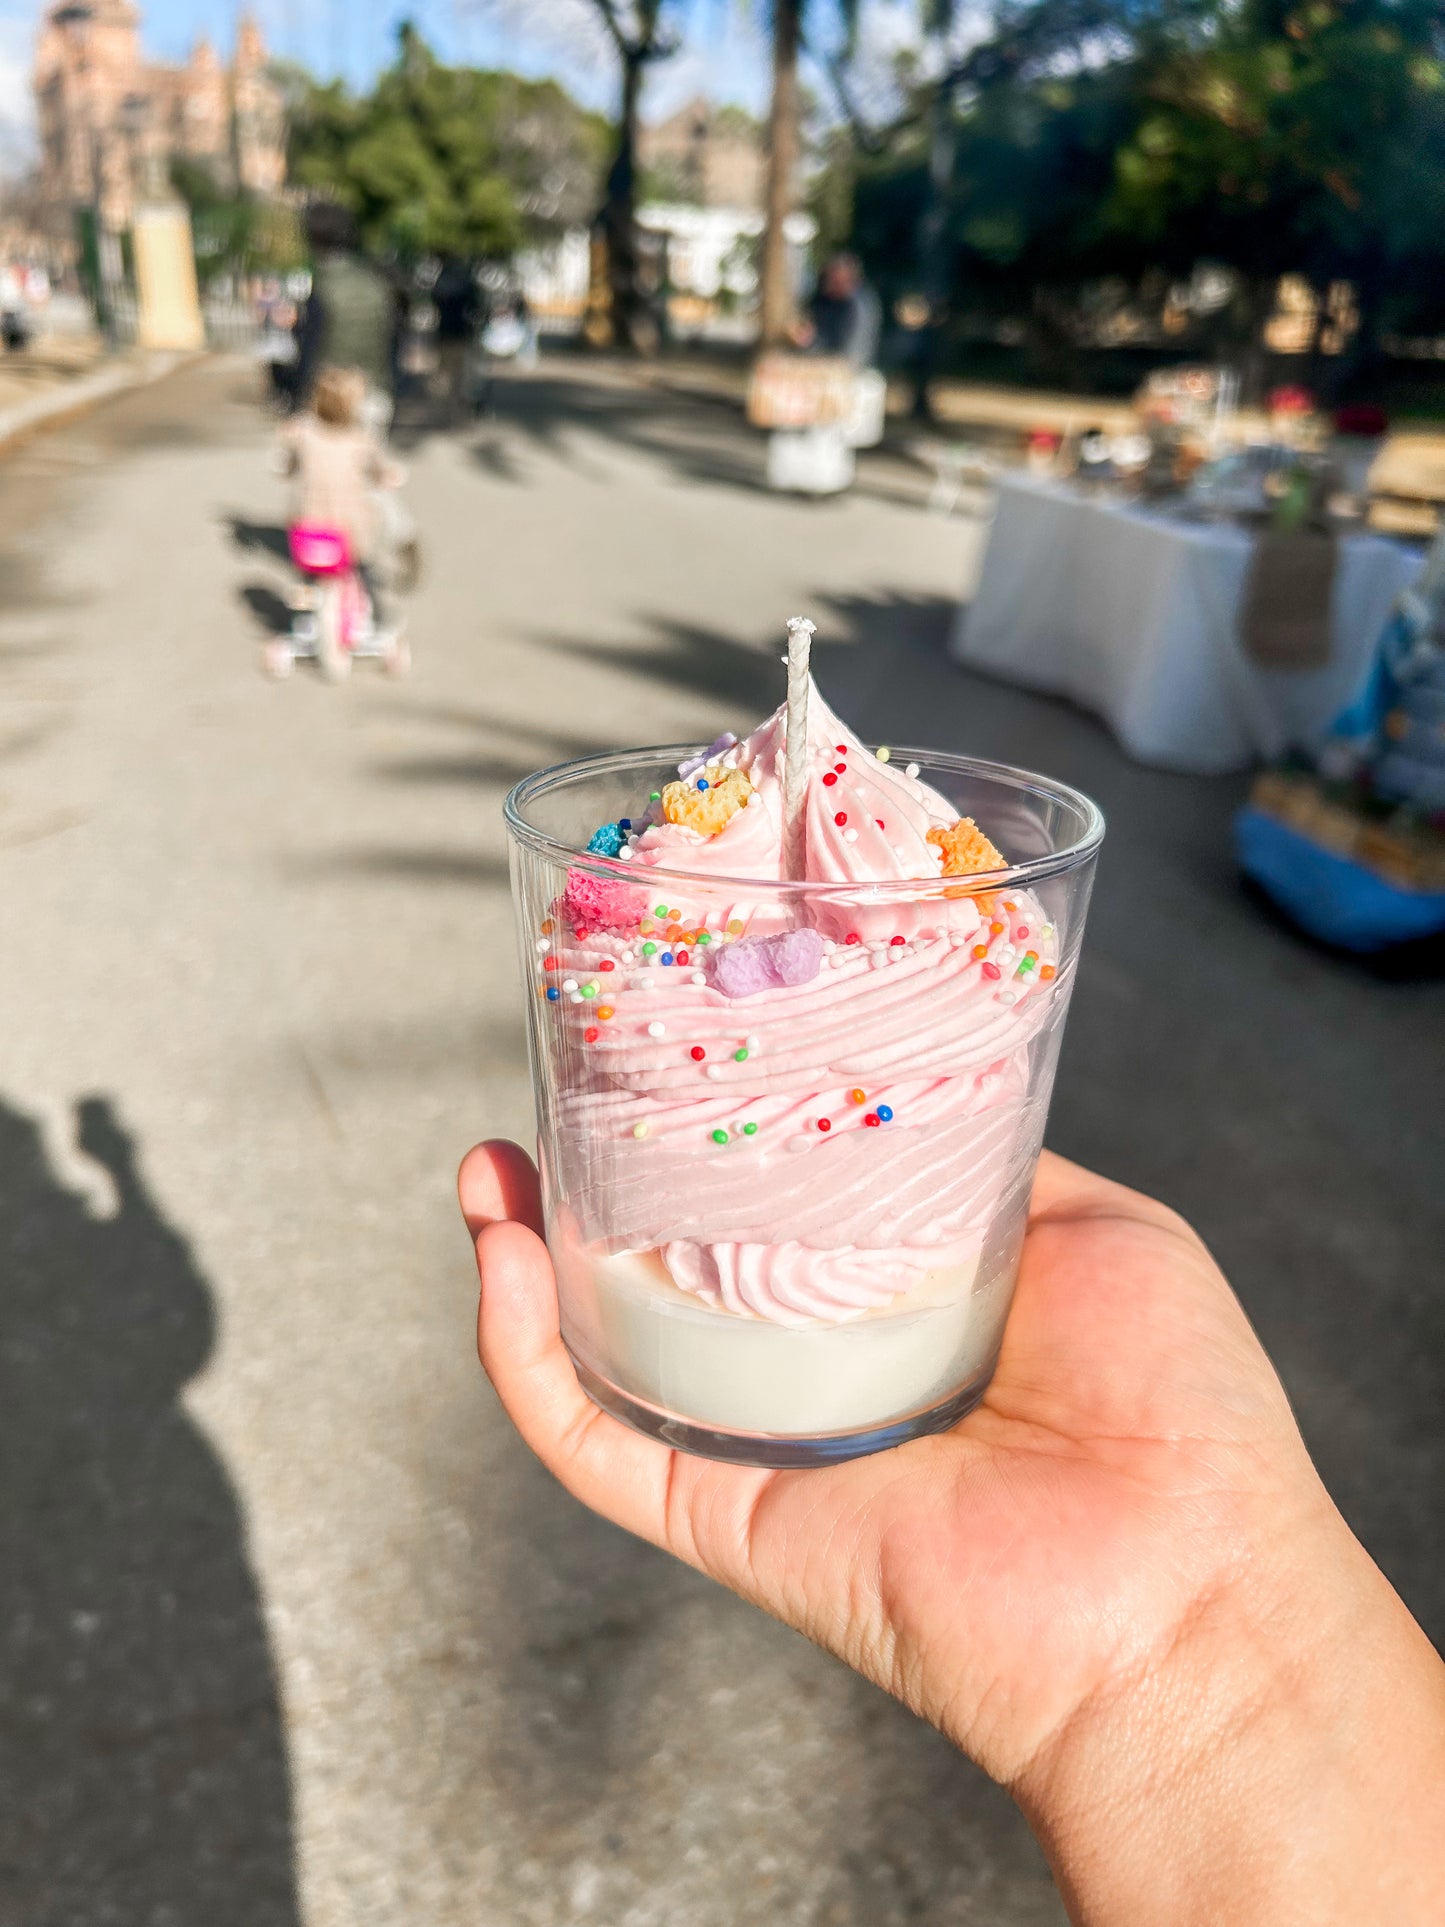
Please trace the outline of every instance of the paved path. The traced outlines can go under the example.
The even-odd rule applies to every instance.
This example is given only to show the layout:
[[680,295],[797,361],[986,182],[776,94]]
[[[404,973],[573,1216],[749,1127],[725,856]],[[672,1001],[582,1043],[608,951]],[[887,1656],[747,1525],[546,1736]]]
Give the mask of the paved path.
[[1181,1205],[1210,1235],[1280,1362],[1332,1489],[1437,1638],[1445,1631],[1439,1077],[1445,1017],[1438,980],[1373,974],[1298,945],[1238,894],[1226,834],[1237,786],[1133,770],[1091,721],[950,669],[940,647],[949,605],[974,566],[978,524],[921,514],[919,477],[878,459],[845,503],[782,505],[759,491],[759,451],[724,409],[638,390],[603,371],[547,371],[465,440],[418,439],[412,494],[430,545],[411,682],[265,683],[256,656],[286,577],[275,552],[281,499],[244,368],[211,362],[32,443],[0,467],[0,1347],[14,1384],[0,1411],[0,1918],[34,1927],[555,1927],[592,1920],[610,1927],[1039,1927],[1063,1919],[1038,1853],[1007,1801],[910,1717],[796,1638],[580,1512],[515,1444],[472,1362],[473,1277],[450,1197],[457,1154],[482,1132],[529,1130],[498,803],[508,783],[542,761],[618,742],[708,737],[776,700],[780,617],[810,607],[822,621],[821,679],[843,713],[883,739],[939,741],[1034,762],[1097,793],[1112,825],[1056,1108],[1053,1142]]

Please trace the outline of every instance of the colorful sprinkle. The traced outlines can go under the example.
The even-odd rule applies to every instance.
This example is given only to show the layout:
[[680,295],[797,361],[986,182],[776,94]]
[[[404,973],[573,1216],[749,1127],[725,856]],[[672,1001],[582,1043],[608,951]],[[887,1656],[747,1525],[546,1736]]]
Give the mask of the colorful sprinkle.
[[696,786],[699,792],[706,792],[710,786],[706,779],[699,777],[697,780]]
[[539,926],[540,933],[544,936],[548,936],[552,933],[555,926],[552,918],[543,919]]
[[1024,941],[1029,937],[1030,931],[1027,925],[1020,924],[1016,928],[1014,934],[1017,941]]
[[615,962],[611,959],[602,959],[597,966],[600,971],[608,972],[615,969]]
[[606,1005],[599,1005],[595,1013],[600,1021],[609,1021],[615,1014],[614,1007]]
[[900,947],[904,945],[906,940],[901,934],[895,934],[890,940],[890,945],[894,947]]
[[647,1025],[647,1032],[650,1037],[660,1038],[666,1035],[666,1025],[660,1021],[654,1020]]
[[837,744],[835,747],[836,752],[841,755],[846,755],[848,751],[847,745],[841,744]]
[[828,1132],[832,1129],[831,1119],[825,1117],[817,1120],[817,1127],[820,1132]]
[[981,960],[988,956],[988,948],[987,944],[976,944],[972,950],[972,954],[975,959]]
[[599,1040],[600,1033],[596,1026],[589,1026],[584,1032],[584,1040],[588,1043],[594,1043]]
[[681,966],[685,966],[689,960],[689,952],[685,949],[678,949],[675,954],[675,962]]
[[642,954],[649,957],[654,956],[658,950],[657,942],[647,941],[641,945]]
[[858,1106],[866,1102],[866,1092],[860,1088],[854,1088],[849,1094],[852,1102]]
[[855,932],[851,932],[846,935],[845,940],[846,944],[851,945],[857,945],[861,943],[861,938],[859,934]]
[[699,1045],[696,1045],[690,1048],[690,1056],[695,1061],[701,1061],[705,1058],[706,1054],[705,1048]]
[[1056,974],[1056,967],[1051,964],[1044,964],[1040,970],[1040,977],[1044,980],[1050,980],[1054,978]]
[[649,795],[649,801],[655,803],[661,801],[661,792],[651,792]]
[[881,746],[874,751],[875,757],[880,763],[887,764],[891,759],[891,750],[885,746]]
[[620,823],[611,822],[602,825],[592,834],[586,846],[588,853],[597,854],[614,859],[622,847],[625,839],[625,834]]
[[740,1047],[733,1052],[734,1061],[741,1062],[748,1060],[749,1053],[746,1047]]
[[756,1122],[750,1121],[745,1123],[741,1126],[743,1134],[750,1136],[755,1135],[759,1128]]
[[710,1133],[713,1142],[721,1145],[726,1144],[729,1140],[729,1135],[726,1130],[719,1128],[714,1130]]
[[656,918],[666,921],[668,917],[668,909],[666,904],[656,906],[653,913]]
[[702,930],[697,933],[695,941],[700,946],[705,946],[710,944],[712,940],[710,933],[704,930]]
[[644,1121],[640,1121],[632,1126],[632,1134],[635,1139],[642,1139],[650,1134],[650,1125]]
[[841,763],[834,766],[834,773],[838,775],[846,774],[846,765]]
[[734,918],[728,921],[726,928],[729,935],[736,936],[741,935],[745,926],[741,919]]
[[554,986],[548,986],[545,990],[545,995],[548,1000],[553,1001],[557,1001],[560,996],[559,990]]
[[847,821],[847,816],[846,812],[836,812],[834,818],[835,824],[839,826],[845,825]]
[[834,772],[830,771],[824,774],[822,780],[825,786],[834,786],[837,781],[837,777]]
[[554,955],[547,955],[542,960],[542,967],[546,970],[555,970],[560,968],[559,959]]
[[864,1117],[863,1122],[866,1127],[878,1127],[880,1122],[878,1116],[874,1113],[869,1113]]
[[592,999],[596,997],[598,989],[597,984],[585,984],[581,986],[581,996],[585,999]]
[[992,980],[1000,979],[1002,972],[998,965],[988,962],[983,964],[982,969],[983,975]]
[[885,1104],[881,1104],[877,1106],[876,1114],[880,1122],[886,1123],[892,1121],[894,1113],[891,1107]]

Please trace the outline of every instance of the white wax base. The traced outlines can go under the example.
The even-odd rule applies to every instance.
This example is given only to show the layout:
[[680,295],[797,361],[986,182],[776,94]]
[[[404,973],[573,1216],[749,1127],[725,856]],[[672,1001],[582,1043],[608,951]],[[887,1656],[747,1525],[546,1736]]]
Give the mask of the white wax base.
[[655,1251],[632,1251],[606,1256],[575,1248],[559,1260],[565,1337],[584,1363],[627,1394],[682,1418],[729,1431],[803,1438],[872,1428],[941,1403],[989,1363],[1001,1323],[993,1292],[973,1293],[979,1262],[932,1271],[893,1307],[844,1324],[791,1327],[711,1308],[673,1285]]

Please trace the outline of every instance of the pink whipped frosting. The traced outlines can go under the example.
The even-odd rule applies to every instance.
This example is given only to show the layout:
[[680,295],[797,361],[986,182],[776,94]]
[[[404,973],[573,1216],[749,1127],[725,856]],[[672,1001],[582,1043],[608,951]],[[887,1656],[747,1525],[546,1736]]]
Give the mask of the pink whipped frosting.
[[[730,997],[719,987],[715,960],[730,933],[756,939],[792,926],[795,914],[781,894],[748,888],[782,874],[784,709],[717,760],[748,773],[755,796],[713,837],[661,821],[633,835],[628,861],[613,865],[646,921],[664,901],[685,931],[705,927],[712,941],[687,947],[640,929],[556,930],[552,979],[564,991],[553,1012],[565,1035],[558,1100],[565,1167],[555,1175],[587,1238],[606,1251],[657,1249],[679,1288],[727,1311],[793,1324],[845,1321],[888,1306],[934,1271],[974,1261],[1033,1124],[1027,1101],[1029,1044],[1052,1019],[1057,940],[1032,894],[1007,887],[979,895],[941,881],[941,857],[926,832],[957,820],[946,799],[896,765],[877,761],[811,693],[805,878],[841,886],[836,898],[807,908],[823,939],[821,967],[813,979]],[[893,903],[869,887],[896,879],[919,880],[920,889]],[[646,877],[655,868],[720,880],[711,887]]]

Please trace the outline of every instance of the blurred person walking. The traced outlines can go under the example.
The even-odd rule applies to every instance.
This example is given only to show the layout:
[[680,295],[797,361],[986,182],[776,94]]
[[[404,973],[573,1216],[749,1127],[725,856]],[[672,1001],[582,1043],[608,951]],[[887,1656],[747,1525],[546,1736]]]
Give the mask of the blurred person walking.
[[356,368],[365,379],[366,395],[363,410],[366,425],[381,436],[389,430],[394,408],[396,344],[400,309],[398,294],[380,268],[362,256],[353,215],[336,203],[318,202],[306,210],[306,233],[313,257],[312,284],[298,330],[294,401],[297,410],[309,407],[323,367]]
[[453,254],[444,255],[430,295],[437,314],[436,337],[440,379],[448,423],[454,427],[472,410],[472,383],[477,341],[483,318],[483,303],[473,266]]
[[858,256],[841,251],[825,262],[807,318],[794,333],[798,345],[811,353],[845,360],[858,370],[870,368],[877,362],[881,332],[881,306],[877,295],[866,282]]

